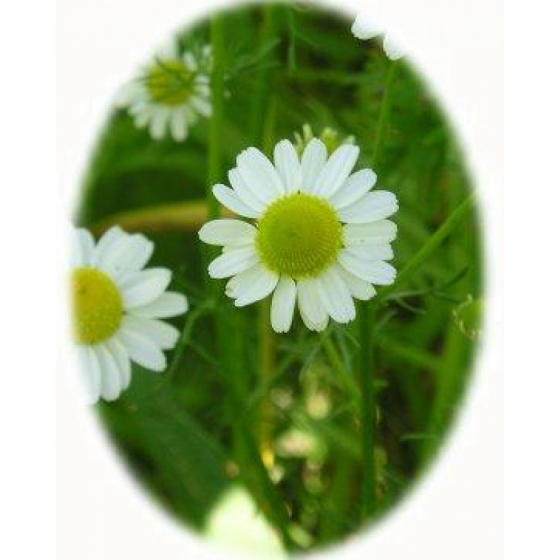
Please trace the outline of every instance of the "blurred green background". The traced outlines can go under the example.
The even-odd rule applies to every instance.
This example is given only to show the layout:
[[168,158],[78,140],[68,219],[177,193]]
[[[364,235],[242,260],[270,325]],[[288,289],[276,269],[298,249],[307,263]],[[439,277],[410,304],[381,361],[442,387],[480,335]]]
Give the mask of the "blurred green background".
[[[342,540],[393,508],[436,455],[455,417],[470,373],[481,316],[481,261],[478,224],[474,210],[469,210],[418,269],[377,310],[372,330],[376,397],[375,488],[365,518],[360,501],[363,473],[357,365],[359,350],[357,327],[332,324],[322,335],[308,332],[298,318],[289,334],[276,336],[264,349],[260,343],[259,314],[268,312],[254,305],[239,311],[222,295],[224,282],[209,281],[206,272],[207,255],[192,226],[173,223],[130,222],[127,212],[166,204],[205,200],[208,192],[209,121],[194,125],[186,142],[153,141],[145,130],[136,129],[124,110],[112,113],[99,139],[84,180],[76,221],[96,232],[114,221],[142,231],[157,243],[151,265],[163,265],[174,270],[172,288],[188,294],[192,310],[174,323],[186,332],[184,353],[168,355],[173,366],[161,375],[134,366],[132,386],[114,403],[97,405],[104,425],[132,471],[160,504],[189,526],[203,531],[209,516],[224,491],[239,481],[246,486],[270,524],[284,534],[284,541],[292,550],[306,550]],[[276,140],[293,137],[308,122],[317,134],[329,126],[344,138],[351,135],[362,150],[359,167],[371,167],[389,61],[377,42],[356,40],[350,32],[351,21],[330,12],[293,5],[244,6],[224,14],[226,90],[225,115],[220,125],[222,183],[239,152],[252,144],[269,152]],[[394,264],[399,272],[414,257],[472,190],[455,138],[426,86],[403,60],[397,63],[390,99],[390,114],[375,167],[379,187],[396,192],[400,202]],[[210,42],[210,24],[207,20],[177,34],[183,49]],[[255,460],[255,446],[261,448],[262,463]],[[263,359],[273,372],[263,377]],[[254,439],[248,444],[239,434],[244,431]]]

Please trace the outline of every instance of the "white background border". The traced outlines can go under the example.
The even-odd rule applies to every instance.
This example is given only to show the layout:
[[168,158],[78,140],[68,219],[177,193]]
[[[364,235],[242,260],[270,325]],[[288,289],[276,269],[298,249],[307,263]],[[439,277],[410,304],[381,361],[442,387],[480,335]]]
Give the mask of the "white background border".
[[[58,0],[57,61],[57,172],[54,176],[52,146],[53,14],[47,2],[10,2],[9,17],[3,18],[2,46],[6,59],[2,92],[8,157],[3,163],[10,195],[1,228],[3,262],[10,268],[3,281],[2,309],[11,320],[4,335],[3,361],[6,380],[1,430],[6,451],[0,488],[9,517],[0,547],[5,558],[47,557],[52,538],[52,449],[48,419],[52,418],[52,379],[46,365],[54,362],[54,350],[59,348],[56,370],[58,559],[134,560],[186,558],[190,551],[198,558],[217,558],[216,554],[200,553],[198,543],[166,520],[129,478],[79,400],[63,343],[65,332],[60,284],[65,267],[64,242],[69,205],[105,111],[115,90],[157,42],[193,14],[203,14],[219,2],[168,0]],[[377,530],[331,556],[391,560],[497,560],[501,558],[502,488],[503,271],[502,40],[501,3],[496,0],[377,1],[377,17],[413,55],[456,125],[468,153],[484,209],[490,288],[488,336],[465,412],[441,461],[400,510]],[[520,280],[533,288],[531,298],[515,297],[515,318],[526,316],[521,330],[512,325],[509,337],[525,354],[509,364],[511,375],[558,371],[553,354],[537,367],[527,336],[558,331],[550,296],[558,285],[558,273],[529,275],[529,268]],[[556,161],[557,142],[535,133],[534,121],[553,117],[539,112],[558,103],[557,88],[538,87],[539,101],[521,97],[528,113],[518,113],[510,130],[516,167],[511,184],[523,178],[528,195],[548,177],[524,162],[529,150],[516,139],[530,135],[541,151],[543,161]],[[516,409],[513,444],[527,457],[555,444],[542,433],[528,428],[530,392],[539,392],[535,415],[542,424],[556,422],[553,381],[547,377],[545,388],[532,377],[531,384],[522,379]],[[520,47],[514,69],[534,94],[534,78],[544,79],[546,67],[539,57],[554,46],[552,31],[548,36],[533,26],[533,52],[518,34],[514,40]],[[558,462],[538,460],[538,472],[517,473],[511,510],[522,511],[534,503],[537,482],[558,471]],[[547,263],[551,255],[533,240],[527,214],[537,214],[529,196],[517,201],[525,221],[511,257],[531,257],[532,263]],[[541,534],[508,551],[508,556],[553,558]],[[539,204],[535,231],[555,236],[555,190],[544,209]],[[542,322],[538,331],[527,321],[535,306],[550,309],[551,323]],[[539,515],[542,532],[554,538],[552,517]],[[513,514],[517,536],[528,533],[525,519]],[[541,345],[555,350],[556,337],[545,335]],[[518,12],[519,22],[527,22],[527,12]],[[361,3],[346,1],[347,9]],[[537,290],[545,299],[539,304]]]
[[[372,555],[387,560],[412,558],[418,560],[440,558],[463,560],[499,558],[501,545],[501,449],[498,445],[502,431],[501,370],[492,331],[465,413],[440,463],[397,512],[372,533],[353,541],[352,546],[317,556],[360,558]],[[199,558],[220,558],[162,515],[129,478],[76,396],[75,386],[67,380],[72,368],[65,358],[58,385],[58,487],[59,509],[58,539],[60,559],[176,559],[193,552]],[[431,1],[410,7],[410,2],[378,2],[387,10],[377,17],[414,56],[461,132],[484,206],[501,202],[501,98],[499,26],[501,13],[488,6],[474,19],[472,3]],[[130,75],[138,62],[176,27],[219,3],[206,1],[104,2],[64,2],[58,37],[59,133],[58,160],[65,200],[70,201],[98,127],[117,85]],[[495,231],[496,221],[485,221],[487,239],[500,240]],[[497,296],[489,310],[491,324],[496,324]],[[432,27],[435,20],[439,23],[437,31]]]

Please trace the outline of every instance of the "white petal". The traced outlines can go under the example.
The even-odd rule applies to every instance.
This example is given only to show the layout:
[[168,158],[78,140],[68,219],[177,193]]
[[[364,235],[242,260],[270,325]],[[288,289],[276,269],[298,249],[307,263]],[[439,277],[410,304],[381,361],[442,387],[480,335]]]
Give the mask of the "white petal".
[[236,298],[234,304],[237,307],[242,307],[250,304],[265,298],[273,291],[277,284],[279,279],[278,274],[270,271],[261,265],[258,264],[250,269],[238,275],[237,279]]
[[359,244],[355,245],[346,246],[346,250],[357,258],[365,260],[376,261],[380,260],[385,261],[392,260],[394,257],[394,253],[390,244],[379,244],[375,245],[365,244]]
[[378,26],[373,24],[363,13],[359,13],[355,20],[351,30],[354,36],[359,39],[364,40],[368,40],[373,38],[379,35],[383,30]]
[[198,234],[200,239],[207,244],[224,246],[227,245],[245,245],[253,243],[257,231],[255,227],[248,223],[243,221],[231,219],[221,219],[219,220],[214,220],[203,225]]
[[234,191],[242,202],[251,209],[260,214],[264,210],[265,205],[251,189],[248,183],[243,178],[237,168],[235,168],[229,171],[228,176],[229,180]]
[[158,107],[154,112],[149,126],[150,135],[151,135],[153,139],[158,140],[162,139],[164,137],[165,133],[168,116],[168,112],[163,109]]
[[[212,115],[212,106],[210,102],[206,98],[199,95],[195,97],[191,100],[191,104],[198,113],[203,116],[207,118]],[[199,86],[197,89],[201,95],[205,95],[207,88],[206,86]]]
[[348,207],[338,211],[339,217],[343,222],[352,223],[363,223],[372,222],[384,219],[395,213],[398,209],[398,204],[396,196],[392,193],[387,191],[375,191],[365,195],[352,205]]
[[298,191],[301,185],[301,167],[297,153],[292,143],[287,140],[283,140],[276,145],[274,152],[274,163],[283,181],[286,192],[293,192]]
[[219,256],[211,262],[208,269],[210,277],[217,279],[233,276],[250,268],[258,262],[258,256],[253,246],[237,249],[233,249]]
[[321,331],[325,329],[328,323],[329,316],[319,296],[319,290],[317,281],[313,279],[304,279],[297,282],[297,295],[298,307],[302,318],[305,324],[310,330],[317,331]]
[[267,203],[276,198],[285,194],[284,186],[278,173],[268,158],[261,152],[255,148],[248,148],[239,155],[237,159],[237,167],[241,175],[252,191],[261,201]]
[[322,302],[329,315],[336,321],[340,323],[347,323],[355,319],[356,314],[354,304],[349,289],[337,271],[336,267],[329,267],[317,280],[319,291],[319,295]]
[[123,344],[132,361],[147,369],[155,371],[163,371],[166,366],[166,360],[164,354],[157,344],[153,342],[148,338],[135,332],[131,332],[123,329],[119,331],[117,336],[119,341]]
[[176,109],[172,114],[170,120],[170,130],[172,138],[178,142],[183,141],[187,136],[188,126],[186,117],[182,109]]
[[130,332],[142,335],[146,337],[163,349],[170,349],[174,347],[180,335],[178,329],[162,321],[156,319],[127,315],[122,319],[122,331]]
[[301,181],[301,190],[305,192],[313,192],[317,179],[322,171],[327,161],[328,152],[324,143],[316,138],[313,138],[306,147],[302,156],[301,167],[302,180]]
[[322,197],[329,198],[335,194],[343,185],[349,177],[357,161],[360,152],[357,146],[347,144],[340,147],[331,155],[316,181],[312,193]]
[[165,292],[156,299],[144,305],[136,307],[129,308],[128,312],[136,316],[151,318],[167,318],[181,315],[188,310],[188,300],[183,294],[172,292]]
[[383,44],[383,48],[387,56],[391,60],[397,60],[405,56],[405,51],[399,47],[396,43],[394,43],[388,35],[385,36]]
[[93,252],[91,259],[91,266],[97,266],[102,261],[107,252],[109,252],[115,244],[127,235],[120,227],[114,226],[104,233],[102,237],[99,240]]
[[352,296],[353,297],[359,300],[366,301],[374,297],[376,293],[374,286],[369,282],[360,278],[349,272],[344,268],[337,264],[337,271],[346,284]]
[[109,247],[98,259],[97,266],[116,280],[122,279],[126,276],[138,271],[147,263],[153,252],[154,244],[141,234],[125,234]]
[[292,323],[297,293],[296,284],[292,278],[283,275],[280,279],[273,295],[271,307],[271,324],[274,331],[278,333],[285,333],[289,331]]
[[80,345],[78,350],[79,366],[79,370],[80,376],[85,393],[86,400],[88,404],[95,404],[98,400],[100,395],[101,381],[101,374],[97,360],[97,358],[91,346]]
[[217,200],[224,206],[233,212],[239,215],[250,218],[258,218],[259,213],[245,204],[233,190],[226,186],[221,184],[213,186],[213,193]]
[[375,184],[377,176],[371,169],[363,169],[351,175],[337,192],[330,199],[331,204],[337,209],[341,209],[350,206],[361,198],[372,189]]
[[390,243],[395,240],[397,233],[397,226],[393,222],[386,220],[382,220],[371,223],[361,224],[348,224],[343,227],[343,238],[345,245],[351,246],[352,245],[379,244]]
[[390,265],[382,261],[368,261],[357,258],[346,249],[342,249],[338,256],[338,261],[346,270],[362,279],[377,285],[389,285],[394,282],[396,275],[396,270]]
[[81,228],[74,231],[72,242],[72,252],[71,256],[72,266],[77,267],[85,267],[90,264],[93,254],[95,246],[95,242],[92,235],[88,230]]
[[144,305],[156,299],[165,291],[171,280],[171,273],[168,269],[160,268],[153,268],[140,271],[128,277],[121,285],[121,293],[125,309]]
[[104,343],[110,352],[118,367],[120,379],[121,390],[124,390],[129,387],[131,379],[131,366],[127,351],[122,343],[115,337],[113,337]]
[[104,400],[109,401],[113,401],[117,399],[121,391],[121,378],[118,366],[112,355],[105,346],[105,344],[100,344],[93,347],[95,353],[98,361],[101,373],[101,395]]

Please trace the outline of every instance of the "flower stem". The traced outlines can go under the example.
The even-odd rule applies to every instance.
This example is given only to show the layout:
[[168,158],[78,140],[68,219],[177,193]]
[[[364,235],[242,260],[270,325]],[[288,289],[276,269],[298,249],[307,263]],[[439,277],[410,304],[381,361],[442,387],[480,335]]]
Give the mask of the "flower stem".
[[211,187],[220,181],[222,172],[222,124],[224,116],[224,100],[225,88],[224,84],[225,64],[225,48],[223,15],[215,14],[211,21],[211,30],[213,65],[211,87],[212,111],[209,128],[208,171],[208,188],[207,199],[210,219],[216,218],[220,212],[218,202],[212,194]]
[[386,128],[388,123],[390,111],[390,97],[398,66],[398,61],[391,61],[385,78],[382,101],[377,121],[375,140],[372,158],[372,162],[374,166],[378,165],[380,157]]
[[[359,368],[362,400],[361,413],[363,475],[361,501],[361,511],[362,519],[366,519],[374,512],[375,504],[376,469],[375,464],[376,422],[375,414],[376,406],[376,396],[374,386],[375,365],[373,349],[374,343],[372,325],[375,319],[374,313],[375,309],[366,302],[362,306],[359,318],[360,348]],[[388,123],[390,111],[390,96],[396,73],[397,65],[396,61],[391,61],[386,75],[382,101],[377,121],[376,134],[372,157],[373,167],[377,166],[380,158],[386,128]]]

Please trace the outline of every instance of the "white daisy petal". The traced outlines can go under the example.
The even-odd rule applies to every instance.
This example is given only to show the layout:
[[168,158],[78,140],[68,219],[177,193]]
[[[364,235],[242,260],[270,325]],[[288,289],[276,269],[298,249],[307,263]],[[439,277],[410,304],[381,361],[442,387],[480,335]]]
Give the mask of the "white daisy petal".
[[311,330],[316,331],[321,331],[325,329],[328,323],[329,316],[319,296],[318,282],[314,279],[302,279],[297,282],[297,298],[298,306],[302,319],[307,327]]
[[200,239],[207,244],[224,246],[227,245],[245,245],[253,243],[257,231],[255,227],[248,223],[239,220],[229,219],[221,219],[208,222],[202,226],[198,233]]
[[132,361],[147,369],[154,371],[163,371],[166,366],[166,361],[165,356],[159,346],[148,338],[135,332],[125,330],[121,330],[117,335],[118,339],[124,346]]
[[165,291],[171,280],[171,273],[168,269],[160,268],[151,268],[136,273],[127,278],[121,286],[121,293],[125,309],[136,307],[146,304],[158,298]]
[[167,318],[182,315],[188,310],[188,301],[186,297],[180,293],[170,292],[165,292],[156,299],[147,304],[137,307],[129,308],[128,312],[136,316],[151,318]]
[[100,395],[101,381],[101,374],[95,354],[90,346],[85,346],[81,345],[78,350],[79,368],[83,389],[84,387],[86,402],[89,404],[95,404],[98,400]]
[[110,352],[118,367],[121,390],[125,390],[129,387],[131,379],[131,366],[127,351],[122,343],[115,337],[113,337],[104,343],[106,347]]
[[371,169],[363,169],[351,175],[337,192],[330,198],[330,202],[334,208],[339,209],[345,208],[356,202],[372,189],[376,182],[377,176]]
[[336,321],[340,323],[347,323],[355,319],[356,313],[354,303],[352,299],[350,291],[337,271],[336,267],[332,266],[317,278],[319,292],[319,296],[325,308],[330,316]]
[[86,229],[80,228],[75,232],[73,237],[71,261],[74,267],[86,267],[90,264],[93,254],[95,246],[95,242],[90,232]]
[[102,261],[106,253],[110,251],[113,246],[126,235],[119,226],[114,226],[104,233],[97,243],[91,257],[91,265],[96,266]]
[[231,186],[241,201],[251,209],[260,214],[265,209],[265,204],[260,200],[256,194],[252,192],[248,183],[243,178],[237,167],[229,171],[228,175]]
[[309,193],[313,192],[317,180],[327,161],[328,153],[326,146],[323,142],[314,137],[308,144],[303,153],[301,164],[301,190]]
[[347,286],[352,296],[353,297],[359,300],[366,301],[371,299],[376,295],[376,291],[373,285],[369,282],[360,278],[349,272],[344,268],[337,264],[337,271]]
[[277,274],[270,271],[261,265],[257,265],[237,276],[237,283],[236,298],[234,304],[237,307],[242,307],[263,299],[269,295],[276,287],[279,278]]
[[343,240],[346,246],[373,244],[381,244],[390,243],[395,240],[397,233],[397,227],[395,223],[387,220],[382,220],[364,224],[348,224],[343,227]]
[[[194,97],[191,102],[191,104],[196,110],[199,114],[207,118],[212,115],[212,106],[210,102],[206,99],[201,97]],[[208,88],[198,88],[204,91]]]
[[298,156],[293,144],[287,140],[283,140],[276,145],[274,152],[274,163],[283,181],[286,192],[295,192],[299,190],[301,185],[301,167]]
[[184,112],[180,109],[176,109],[172,114],[170,120],[170,131],[173,139],[179,142],[183,141],[187,136],[187,123],[186,118]]
[[165,136],[166,126],[168,118],[168,113],[165,109],[159,108],[154,110],[151,121],[149,125],[150,134],[154,140],[161,140]]
[[386,54],[389,59],[394,61],[404,57],[405,51],[398,46],[388,35],[385,35],[383,44],[383,48]]
[[271,307],[271,324],[274,331],[278,333],[285,333],[289,331],[292,323],[297,293],[296,284],[293,279],[287,276],[280,277],[280,279],[273,295]]
[[154,319],[129,315],[123,317],[121,329],[124,331],[134,333],[145,336],[155,343],[161,348],[167,350],[173,348],[176,344],[180,334],[177,328],[164,322]]
[[359,259],[346,249],[344,249],[339,252],[338,262],[349,272],[362,279],[377,285],[389,285],[394,282],[396,275],[396,271],[393,266],[382,261],[368,261]]
[[219,184],[213,187],[213,193],[216,198],[221,204],[236,214],[249,218],[257,218],[260,214],[244,203],[234,191],[225,185]]
[[250,185],[253,192],[258,195],[259,199],[267,202],[274,198],[282,195],[286,192],[282,181],[277,171],[268,158],[256,148],[250,147],[239,155],[237,161],[239,170],[244,180]]
[[147,263],[153,252],[154,244],[141,234],[125,234],[108,248],[98,259],[97,263],[97,267],[105,272],[113,278],[118,279],[141,269]]
[[209,273],[210,277],[217,279],[233,276],[250,268],[258,262],[258,256],[253,246],[235,249],[221,255],[212,261],[209,266]]
[[121,391],[121,378],[117,363],[109,351],[103,343],[93,347],[99,365],[101,374],[101,395],[103,399],[109,402],[117,399]]
[[339,147],[330,157],[316,180],[312,193],[322,197],[329,198],[338,192],[338,191],[349,177],[357,161],[360,151],[357,146],[347,144]]
[[377,261],[381,260],[386,261],[394,259],[394,253],[390,244],[367,245],[363,244],[359,244],[357,245],[351,245],[346,247],[346,250],[357,258],[365,260]]
[[353,25],[351,29],[353,35],[357,38],[361,40],[368,40],[373,38],[377,36],[382,33],[382,29],[378,26],[372,23],[363,13],[359,13],[355,20]]
[[375,191],[365,195],[352,205],[338,211],[339,216],[342,221],[348,223],[355,223],[359,224],[381,220],[390,216],[398,210],[398,202],[396,197],[393,193],[386,191]]

